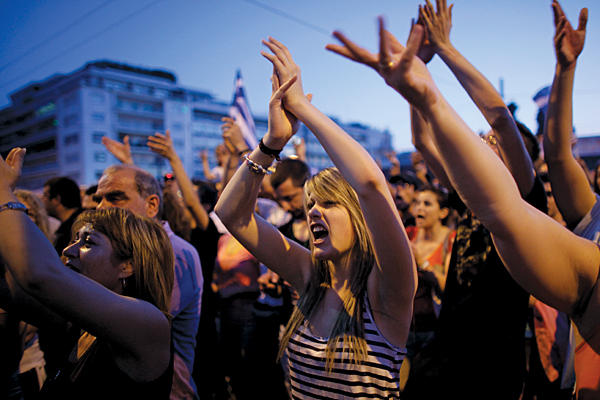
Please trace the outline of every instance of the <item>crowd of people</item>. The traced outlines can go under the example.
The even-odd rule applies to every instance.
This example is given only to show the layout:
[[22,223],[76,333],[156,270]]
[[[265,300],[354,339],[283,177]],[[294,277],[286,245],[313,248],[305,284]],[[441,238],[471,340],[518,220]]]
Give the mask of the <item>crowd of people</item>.
[[[581,10],[577,30],[572,27],[557,0],[553,0],[556,66],[545,123],[537,137],[516,118],[494,87],[451,43],[452,5],[425,0],[405,47],[379,22],[379,53],[371,53],[336,31],[328,50],[373,69],[409,103],[414,154],[412,168],[402,168],[394,154],[387,155],[392,167],[383,171],[378,160],[312,104],[304,91],[300,69],[286,45],[269,36],[261,53],[273,68],[268,130],[256,148],[249,148],[235,119],[223,118],[223,143],[216,148],[218,165],[211,169],[205,152],[202,156],[205,180],[190,180],[167,132],[148,136],[147,147],[168,162],[172,171],[159,180],[134,164],[127,136],[122,143],[105,137],[102,143],[121,163],[107,168],[96,185],[83,189],[67,176],[49,179],[40,194],[16,188],[27,150],[15,147],[0,162],[0,393],[2,399],[88,398],[253,399],[257,398],[496,399],[600,399],[600,251],[597,244],[600,228],[598,168],[592,174],[572,153],[572,96],[575,67],[586,37],[587,9]],[[427,64],[436,54],[450,69],[490,125],[490,132],[476,136],[446,101],[427,70]],[[280,159],[280,152],[295,135],[299,122],[310,128],[336,167],[314,172],[307,163],[303,142],[295,142],[296,156]]]

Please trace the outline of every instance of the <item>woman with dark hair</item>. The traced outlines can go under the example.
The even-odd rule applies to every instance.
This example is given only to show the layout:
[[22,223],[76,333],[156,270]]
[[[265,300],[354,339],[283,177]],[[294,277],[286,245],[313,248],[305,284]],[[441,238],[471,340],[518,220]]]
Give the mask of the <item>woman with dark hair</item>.
[[[410,325],[416,282],[416,272],[409,241],[382,172],[367,151],[331,120],[313,106],[303,92],[299,69],[286,47],[274,38],[263,42],[273,53],[261,52],[273,65],[273,94],[270,102],[269,129],[258,147],[245,157],[245,161],[224,190],[216,208],[217,213],[230,232],[258,259],[292,285],[300,294],[300,298],[288,324],[281,343],[281,352],[287,351],[289,362],[292,397],[343,398],[350,397],[399,398],[399,372]],[[302,121],[318,138],[337,168],[326,169],[309,179],[304,185],[304,206],[310,230],[310,251],[287,239],[271,225],[254,213],[254,207],[260,184],[270,165],[297,129],[297,120]]]
[[417,265],[418,277],[418,286],[414,306],[411,333],[407,347],[409,357],[411,357],[430,341],[433,337],[440,308],[442,295],[446,280],[451,253],[456,231],[449,229],[445,224],[449,211],[447,195],[435,187],[427,186],[417,190],[413,206],[416,225],[407,227],[407,233],[410,240]]
[[24,151],[14,150],[7,158],[7,162],[0,158],[0,225],[7,228],[0,230],[0,254],[5,266],[2,299],[2,307],[39,326],[46,324],[63,327],[67,331],[80,332],[68,361],[56,376],[46,382],[42,391],[48,398],[167,398],[170,392],[172,366],[171,362],[170,325],[167,313],[173,281],[173,257],[169,239],[161,227],[149,219],[138,217],[126,210],[114,208],[96,211],[86,211],[79,216],[73,227],[74,238],[63,254],[65,265],[61,262],[50,243],[27,215],[25,206],[17,201],[10,188],[18,177]]

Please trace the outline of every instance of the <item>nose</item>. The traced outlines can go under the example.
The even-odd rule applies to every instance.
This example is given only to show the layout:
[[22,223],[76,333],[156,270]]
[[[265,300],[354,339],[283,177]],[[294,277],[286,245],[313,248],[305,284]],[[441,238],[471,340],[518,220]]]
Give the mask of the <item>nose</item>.
[[63,257],[72,258],[76,258],[78,254],[78,246],[79,246],[77,242],[75,242],[65,247],[62,253]]
[[316,203],[308,210],[308,216],[312,218],[321,216],[321,210]]

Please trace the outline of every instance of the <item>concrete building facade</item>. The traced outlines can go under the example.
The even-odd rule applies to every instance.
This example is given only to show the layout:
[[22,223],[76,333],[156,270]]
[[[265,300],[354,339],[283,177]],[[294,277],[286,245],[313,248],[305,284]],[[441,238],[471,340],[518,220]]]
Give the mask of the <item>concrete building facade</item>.
[[[101,141],[103,136],[122,141],[124,136],[129,136],[134,162],[158,177],[169,170],[168,163],[146,147],[148,135],[169,129],[177,152],[191,177],[203,178],[202,163],[199,153],[203,149],[208,150],[210,165],[215,166],[214,148],[221,142],[221,118],[228,115],[229,104],[214,98],[210,93],[179,86],[175,74],[165,70],[155,70],[106,61],[94,61],[69,74],[52,76],[42,81],[30,84],[11,94],[11,104],[0,111],[0,153],[5,156],[12,147],[27,147],[22,177],[18,183],[21,188],[39,189],[47,179],[57,176],[69,176],[82,185],[95,184],[105,168],[118,161],[104,147]],[[339,124],[364,146],[375,157],[385,162],[384,152],[392,150],[390,133],[356,123]],[[332,165],[324,150],[306,127],[302,126],[297,135],[306,139],[308,160],[313,168],[319,169]],[[255,116],[257,136],[261,137],[267,132],[267,120],[265,116]],[[291,154],[291,146],[283,152]]]

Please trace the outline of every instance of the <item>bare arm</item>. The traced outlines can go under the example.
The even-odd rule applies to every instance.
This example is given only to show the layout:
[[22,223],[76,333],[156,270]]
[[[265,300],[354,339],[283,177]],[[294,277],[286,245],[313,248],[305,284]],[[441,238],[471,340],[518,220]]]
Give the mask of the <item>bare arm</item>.
[[499,94],[488,80],[454,47],[449,38],[451,25],[452,5],[447,9],[445,0],[436,0],[437,6],[437,13],[433,8],[431,2],[427,0],[427,4],[420,10],[428,36],[438,55],[451,70],[484,116],[494,132],[500,154],[517,183],[522,196],[528,195],[533,187],[534,179],[534,169],[518,129],[510,111]]
[[[383,173],[365,149],[329,118],[312,105],[304,95],[300,82],[296,82],[284,99],[286,109],[293,114],[313,132],[335,165],[357,194],[373,244],[378,265],[369,276],[369,286],[374,292],[369,291],[369,298],[375,301],[374,308],[385,310],[386,314],[401,324],[409,324],[412,313],[412,306],[416,285],[416,268],[408,238],[387,186]],[[264,56],[272,62],[280,79],[285,79],[300,72],[287,48],[272,37],[263,42],[274,54],[263,52]],[[390,329],[389,335],[399,341],[398,334]]]
[[[95,336],[104,338],[115,345],[122,357],[130,359],[137,367],[143,367],[158,374],[163,371],[169,361],[169,348],[170,332],[168,320],[157,308],[147,302],[119,295],[83,275],[66,268],[59,259],[52,245],[26,214],[20,211],[7,210],[0,213],[0,225],[11,229],[0,229],[0,255],[4,261],[9,272],[19,286],[29,295],[62,318],[76,324]],[[0,204],[17,200],[10,190],[10,182],[15,173],[14,164],[10,165],[0,158]]]
[[586,33],[587,9],[582,9],[579,18],[579,25],[577,31],[573,29],[557,1],[553,1],[552,5],[556,29],[554,42],[557,61],[554,79],[552,86],[546,121],[544,143],[544,154],[556,203],[568,226],[573,227],[586,215],[596,202],[596,198],[584,172],[577,162],[572,153],[571,147],[572,125],[572,99],[573,85],[577,58],[583,48]]
[[[597,276],[600,262],[600,252],[594,243],[576,236],[523,200],[512,177],[502,162],[466,125],[445,100],[435,85],[424,64],[414,56],[422,39],[422,28],[417,26],[409,38],[407,47],[402,53],[397,65],[391,67],[386,81],[410,102],[431,123],[436,147],[446,149],[441,155],[445,168],[452,183],[469,207],[492,233],[498,251],[510,273],[524,288],[548,304],[573,316],[579,312],[578,305],[589,295]],[[382,35],[382,41],[387,40],[386,36]]]
[[203,149],[205,150],[201,150],[200,155],[202,161],[203,171],[205,178],[210,181],[214,181],[217,177],[211,172],[210,167],[208,161],[208,157],[207,150]]
[[168,160],[170,164],[182,194],[185,205],[187,206],[199,227],[204,230],[208,227],[209,221],[209,216],[201,203],[191,181],[188,176],[181,160],[174,149],[169,130],[167,130],[164,135],[157,133],[153,136],[149,136],[147,145],[151,150],[164,157]]
[[[299,291],[303,291],[311,273],[312,263],[309,251],[296,243],[285,238],[276,228],[254,213],[256,199],[264,174],[250,170],[248,162],[246,160],[237,171],[224,189],[215,208],[216,213],[227,228],[241,244],[261,262],[288,281]],[[295,77],[280,86],[278,81],[274,75],[273,80],[273,93],[269,106],[269,129],[263,140],[268,147],[276,149],[282,148],[295,132],[292,122],[287,118],[282,106],[282,95],[295,81]],[[248,155],[249,159],[267,169],[274,159],[257,148]]]
[[448,189],[452,188],[450,181],[445,172],[438,149],[436,147],[432,137],[431,127],[429,126],[428,122],[423,119],[418,110],[411,106],[410,110],[412,142],[415,147],[422,155],[427,165],[442,185]]

